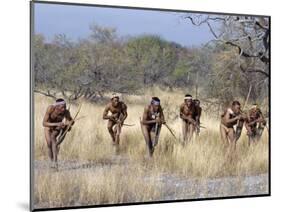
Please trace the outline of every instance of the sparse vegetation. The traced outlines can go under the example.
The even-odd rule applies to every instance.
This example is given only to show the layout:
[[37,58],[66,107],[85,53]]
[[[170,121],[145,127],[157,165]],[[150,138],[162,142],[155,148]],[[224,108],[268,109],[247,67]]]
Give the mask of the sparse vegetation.
[[[168,131],[163,126],[158,145],[153,158],[148,159],[145,144],[138,122],[144,107],[150,96],[156,92],[162,101],[166,117],[169,124],[174,130],[177,136],[180,137],[180,122],[177,116],[178,106],[182,101],[182,91],[168,92],[155,88],[148,91],[145,96],[140,97],[134,95],[122,96],[128,105],[128,118],[125,122],[136,125],[132,127],[123,127],[119,154],[115,154],[106,126],[106,121],[102,120],[103,105],[93,104],[81,99],[82,109],[79,116],[86,116],[77,122],[61,146],[59,157],[59,171],[54,171],[48,167],[47,149],[43,134],[42,119],[46,108],[54,100],[38,94],[35,95],[35,204],[39,207],[53,207],[92,204],[104,204],[142,201],[154,201],[167,199],[167,189],[177,193],[171,199],[207,197],[234,195],[243,195],[247,191],[242,179],[247,176],[256,176],[268,173],[268,132],[264,132],[261,142],[254,146],[248,147],[247,138],[244,131],[238,144],[236,153],[230,157],[220,141],[218,128],[219,124],[218,119],[211,118],[205,113],[202,118],[202,122],[207,129],[202,129],[201,134],[194,142],[184,147],[170,135]],[[194,180],[202,187],[198,188],[194,185],[186,187],[174,187],[177,183],[177,179],[184,180]],[[212,179],[222,179],[214,194],[208,190],[208,181]],[[235,182],[232,187],[227,180],[223,183],[228,177],[234,177]],[[260,192],[267,193],[267,182],[264,182]],[[71,105],[70,110],[74,113],[77,109],[77,105]],[[226,185],[231,187],[227,189]]]
[[[219,128],[219,118],[224,107],[234,100],[240,100],[243,110],[249,109],[245,103],[257,103],[261,108],[265,118],[268,118],[269,106],[269,21],[267,17],[179,13],[179,19],[194,26],[206,25],[215,39],[199,46],[183,46],[173,41],[166,40],[161,34],[129,34],[125,36],[118,35],[118,29],[91,23],[89,30],[89,36],[82,39],[72,40],[66,35],[55,35],[50,41],[44,34],[34,34],[33,39],[33,69],[35,102],[34,155],[35,160],[34,203],[36,208],[60,207],[102,204],[153,201],[261,194],[268,194],[268,131],[264,131],[261,141],[257,144],[249,147],[245,130],[243,131],[235,152],[231,155],[220,139]],[[83,104],[80,114],[81,119],[77,121],[60,147],[58,170],[51,169],[48,163],[47,147],[42,122],[47,107],[58,97],[64,98],[71,106],[70,110],[72,114],[76,112],[79,104]],[[151,96],[158,96],[168,124],[175,132],[178,139],[175,139],[163,125],[158,145],[155,150],[153,158],[149,158],[140,127],[139,119]],[[206,129],[202,129],[199,138],[183,147],[181,143],[181,124],[179,116],[179,107],[186,92],[200,99],[203,110],[201,122]],[[128,117],[126,122],[135,126],[122,128],[120,148],[117,153],[111,143],[111,138],[107,131],[107,122],[102,120],[103,109],[112,92],[122,93],[122,100],[128,105]],[[190,38],[187,32],[186,39]]]

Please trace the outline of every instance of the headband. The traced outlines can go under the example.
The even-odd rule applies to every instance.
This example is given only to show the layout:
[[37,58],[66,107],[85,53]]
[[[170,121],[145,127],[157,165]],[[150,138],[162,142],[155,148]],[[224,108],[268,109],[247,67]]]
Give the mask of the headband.
[[66,102],[64,101],[60,101],[62,102],[57,102],[53,104],[53,106],[66,105]]
[[111,99],[115,98],[119,98],[119,95],[115,93],[113,93]]
[[258,105],[253,105],[252,104],[251,109],[255,109],[258,108]]
[[151,101],[152,106],[153,105],[160,105],[160,101],[157,101],[153,99]]
[[192,100],[192,97],[188,96],[183,98],[185,99],[183,100]]

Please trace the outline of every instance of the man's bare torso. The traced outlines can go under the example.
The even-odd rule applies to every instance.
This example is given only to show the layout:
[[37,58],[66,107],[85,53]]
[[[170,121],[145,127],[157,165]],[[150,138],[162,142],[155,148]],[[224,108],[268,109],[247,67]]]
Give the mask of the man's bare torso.
[[[48,113],[47,111],[48,115],[48,119],[47,121],[51,123],[56,123],[61,122],[65,119],[64,118],[68,119],[69,118],[70,120],[70,114],[69,110],[66,110],[62,113],[57,112],[55,108],[55,106],[51,106],[53,105],[49,106]],[[52,130],[56,130],[59,128],[55,127],[45,127],[48,128]]]
[[231,123],[226,123],[226,119],[228,115],[230,120],[231,119],[235,117],[236,116],[232,110],[231,108],[227,108],[224,112],[222,116],[221,117],[221,122],[224,126],[228,128],[232,128],[236,125],[238,121],[235,121]]
[[153,108],[149,105],[145,108],[145,111],[144,111],[146,114],[146,120],[148,121],[155,120],[158,116],[161,120],[163,118],[162,115],[162,108],[160,107],[158,111],[154,112],[156,111],[153,111]]
[[126,110],[126,106],[124,102],[119,102],[117,106],[115,107],[111,104],[113,103],[109,103],[106,107],[106,111],[110,111],[113,116],[114,116],[117,120],[121,114],[124,114],[122,113]]
[[187,117],[192,118],[194,118],[195,111],[195,107],[193,105],[189,107],[190,106],[188,106],[184,103],[183,103],[180,108],[181,113]]

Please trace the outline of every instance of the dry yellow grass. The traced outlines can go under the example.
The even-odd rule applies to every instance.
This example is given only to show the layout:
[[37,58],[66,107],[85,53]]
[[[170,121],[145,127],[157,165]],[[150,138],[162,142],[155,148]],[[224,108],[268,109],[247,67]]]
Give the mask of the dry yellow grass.
[[[148,91],[149,95],[141,96],[123,96],[123,100],[127,103],[129,116],[125,122],[136,125],[132,127],[123,127],[119,155],[115,155],[106,126],[107,122],[102,120],[103,105],[91,104],[83,101],[83,105],[79,116],[87,116],[77,122],[62,144],[58,160],[65,162],[60,164],[58,172],[45,168],[35,166],[35,204],[39,207],[54,207],[75,205],[121,203],[133,201],[151,201],[162,200],[165,191],[163,181],[158,181],[163,174],[177,176],[184,179],[198,179],[202,180],[233,176],[240,177],[268,173],[268,132],[264,132],[261,142],[254,146],[248,147],[247,138],[244,131],[238,143],[235,154],[229,157],[221,143],[219,136],[219,121],[208,117],[206,113],[202,116],[202,122],[207,129],[202,129],[201,134],[195,141],[184,147],[170,135],[167,129],[163,125],[159,143],[155,150],[153,159],[148,159],[144,140],[140,130],[139,119],[150,97],[157,94],[161,99],[168,122],[179,138],[181,129],[179,117],[177,117],[178,107],[181,103],[183,95],[182,91],[164,92],[157,88]],[[44,137],[42,123],[43,116],[48,105],[52,103],[51,99],[35,94],[35,160],[40,164],[48,160],[46,143]],[[196,189],[191,187],[181,192],[181,198],[197,198]],[[76,112],[78,106],[72,105],[70,109],[72,113]],[[206,190],[202,197],[208,197],[208,191]],[[222,191],[216,195],[226,195]],[[244,189],[239,187],[239,191]]]

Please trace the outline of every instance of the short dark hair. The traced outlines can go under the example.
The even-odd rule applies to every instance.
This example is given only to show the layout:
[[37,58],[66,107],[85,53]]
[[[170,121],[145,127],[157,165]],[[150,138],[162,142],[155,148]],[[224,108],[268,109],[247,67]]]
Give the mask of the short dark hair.
[[56,98],[56,103],[61,102],[63,102],[65,100],[61,98],[57,99]]
[[198,99],[194,99],[193,102],[196,103],[200,104],[200,100]]
[[185,97],[192,97],[192,95],[188,94],[186,94]]
[[232,106],[236,106],[237,105],[241,106],[240,102],[236,100],[232,102]]
[[115,99],[119,100],[119,96],[114,96],[116,97],[112,97],[111,100]]

